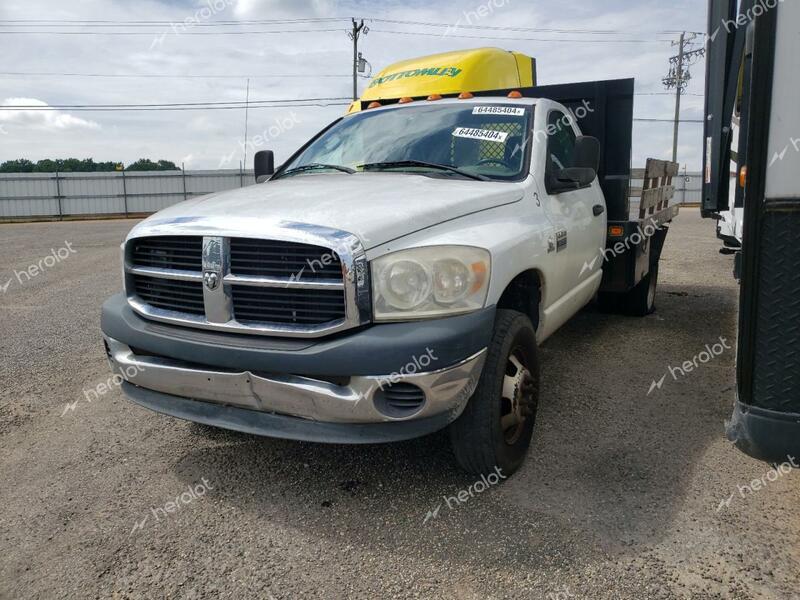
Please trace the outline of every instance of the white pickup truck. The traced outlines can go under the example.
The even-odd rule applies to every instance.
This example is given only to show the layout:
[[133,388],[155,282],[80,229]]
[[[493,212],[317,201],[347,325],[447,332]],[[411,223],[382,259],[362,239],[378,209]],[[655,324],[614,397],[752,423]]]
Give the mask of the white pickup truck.
[[[273,437],[335,443],[374,443],[410,439],[448,428],[456,459],[468,472],[512,474],[523,462],[535,426],[541,376],[537,347],[598,294],[606,271],[605,305],[618,301],[642,315],[653,310],[657,267],[665,226],[631,245],[626,237],[644,222],[625,218],[610,240],[607,204],[598,174],[601,151],[610,138],[584,137],[572,110],[529,89],[522,93],[396,102],[347,115],[326,128],[275,171],[271,151],[256,156],[257,185],[187,201],[157,213],[134,227],[122,247],[125,292],[106,301],[101,326],[112,369],[124,378],[123,390],[131,400],[153,410],[208,425]],[[652,223],[670,220],[674,211],[655,213],[655,199],[649,212]],[[613,188],[625,189],[624,175],[606,175]],[[619,279],[635,272],[623,290],[610,271],[616,263]]]

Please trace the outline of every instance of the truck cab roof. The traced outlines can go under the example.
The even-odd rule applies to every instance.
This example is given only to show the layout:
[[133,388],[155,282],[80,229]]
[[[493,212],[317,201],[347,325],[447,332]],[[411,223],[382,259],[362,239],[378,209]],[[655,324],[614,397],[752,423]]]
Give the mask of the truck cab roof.
[[479,48],[420,57],[397,62],[380,71],[373,79],[359,100],[351,104],[349,112],[357,112],[373,102],[392,104],[405,97],[423,99],[431,95],[456,96],[463,92],[475,93],[512,88],[529,88],[537,84],[535,59],[520,53],[494,48]]

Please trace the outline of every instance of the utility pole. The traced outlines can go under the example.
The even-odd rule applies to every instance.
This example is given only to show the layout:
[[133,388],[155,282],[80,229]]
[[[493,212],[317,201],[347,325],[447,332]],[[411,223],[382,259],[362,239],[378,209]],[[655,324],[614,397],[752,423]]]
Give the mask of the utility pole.
[[667,89],[674,87],[676,91],[675,114],[673,137],[673,162],[677,162],[678,145],[680,124],[681,98],[691,80],[691,75],[689,68],[695,59],[698,59],[706,53],[704,48],[689,50],[689,45],[697,38],[697,34],[682,32],[679,42],[673,42],[673,46],[678,44],[679,48],[678,55],[670,58],[670,73],[662,80]]
[[347,34],[353,42],[353,99],[354,101],[358,99],[358,85],[357,85],[359,61],[358,42],[361,35],[365,35],[369,32],[369,28],[364,23],[363,19],[358,23],[355,18],[352,18],[352,22],[353,30]]
[[679,51],[677,67],[676,82],[676,95],[673,140],[673,152],[672,161],[677,163],[678,141],[679,137],[680,115],[681,99],[683,88],[683,67],[685,46],[686,32],[681,34],[679,45]]

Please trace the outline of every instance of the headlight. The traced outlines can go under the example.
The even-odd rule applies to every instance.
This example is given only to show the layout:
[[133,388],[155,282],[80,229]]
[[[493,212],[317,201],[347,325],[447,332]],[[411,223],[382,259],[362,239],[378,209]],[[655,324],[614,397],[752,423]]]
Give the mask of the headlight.
[[489,252],[483,249],[464,246],[433,246],[395,252],[372,261],[374,316],[375,321],[397,321],[434,318],[470,312],[483,307],[488,293],[491,260]]

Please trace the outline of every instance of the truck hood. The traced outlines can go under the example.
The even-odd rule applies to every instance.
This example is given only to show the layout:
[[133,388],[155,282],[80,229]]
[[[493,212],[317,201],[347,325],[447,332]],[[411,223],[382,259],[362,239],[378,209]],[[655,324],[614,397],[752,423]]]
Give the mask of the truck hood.
[[278,227],[296,226],[335,229],[355,234],[367,249],[452,219],[521,200],[525,194],[520,183],[488,182],[396,173],[360,173],[352,175],[336,173],[297,176],[193,199],[163,210],[144,221],[132,231],[130,237],[161,233],[196,235],[205,233],[223,235],[245,235]]

